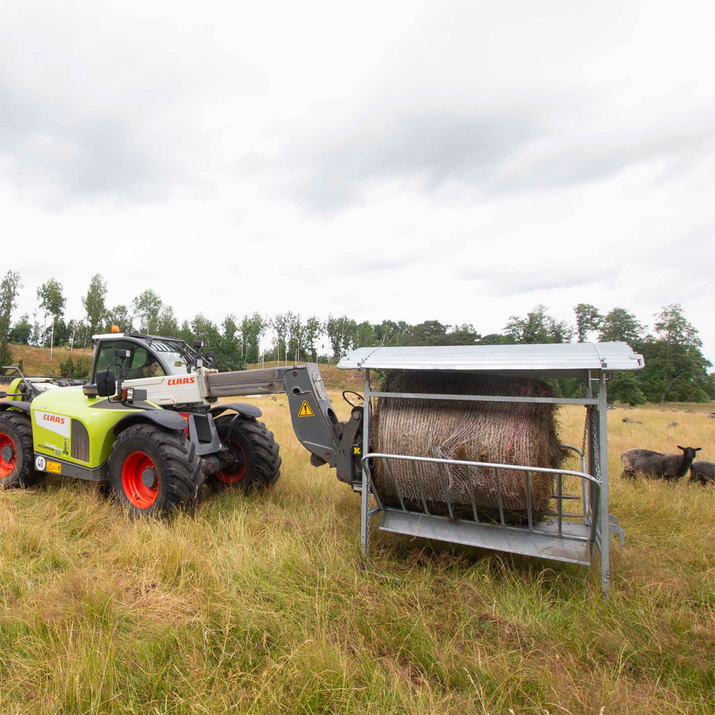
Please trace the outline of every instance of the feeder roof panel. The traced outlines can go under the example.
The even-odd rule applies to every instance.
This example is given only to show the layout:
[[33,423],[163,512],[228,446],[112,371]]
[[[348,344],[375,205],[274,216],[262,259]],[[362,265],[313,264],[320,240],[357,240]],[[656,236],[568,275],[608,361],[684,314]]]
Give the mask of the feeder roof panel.
[[367,369],[437,370],[521,373],[547,373],[551,375],[573,375],[590,371],[640,370],[646,365],[642,356],[637,354],[624,342],[603,343],[527,344],[511,345],[389,347],[358,348],[340,360],[339,369]]

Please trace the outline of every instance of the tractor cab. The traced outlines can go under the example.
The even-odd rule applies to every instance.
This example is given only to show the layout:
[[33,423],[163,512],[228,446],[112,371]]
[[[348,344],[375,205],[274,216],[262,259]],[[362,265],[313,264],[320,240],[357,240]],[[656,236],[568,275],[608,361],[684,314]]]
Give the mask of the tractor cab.
[[203,355],[200,351],[201,343],[191,347],[181,339],[135,333],[111,333],[92,336],[95,348],[91,380],[95,385],[101,372],[111,370],[118,376],[121,368],[121,382],[147,391],[147,399],[158,405],[171,406],[193,404],[203,402],[205,398],[200,389],[199,373],[205,366],[212,368],[215,362],[214,353],[208,352]]

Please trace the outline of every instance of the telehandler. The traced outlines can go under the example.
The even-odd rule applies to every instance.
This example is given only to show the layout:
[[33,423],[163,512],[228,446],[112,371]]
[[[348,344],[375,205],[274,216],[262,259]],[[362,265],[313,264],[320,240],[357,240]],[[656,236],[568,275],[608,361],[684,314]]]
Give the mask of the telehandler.
[[201,351],[201,343],[190,346],[181,339],[135,333],[112,333],[93,336],[95,348],[90,383],[80,387],[59,387],[24,377],[16,365],[3,368],[4,374],[14,376],[5,393],[0,393],[0,488],[31,485],[47,473],[92,481],[109,482],[120,502],[134,515],[165,513],[181,505],[193,503],[206,481],[220,487],[237,487],[248,491],[268,487],[279,478],[281,459],[272,433],[259,419],[262,411],[254,405],[238,403],[218,404],[219,397],[286,392],[296,435],[311,453],[311,462],[317,466],[327,463],[337,468],[340,479],[349,483],[360,483],[362,406],[353,407],[350,421],[337,420],[316,364],[221,373],[216,370],[214,353]]

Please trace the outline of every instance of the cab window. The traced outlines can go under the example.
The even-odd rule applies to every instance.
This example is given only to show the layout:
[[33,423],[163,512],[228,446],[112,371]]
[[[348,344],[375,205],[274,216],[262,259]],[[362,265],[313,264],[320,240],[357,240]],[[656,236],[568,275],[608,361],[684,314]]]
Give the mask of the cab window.
[[[128,350],[130,354],[125,363],[125,380],[137,379],[154,376],[164,376],[165,372],[155,355],[143,347],[128,341],[117,340],[101,344],[97,361],[97,371],[107,369],[110,364],[120,362],[115,353],[119,350]],[[116,365],[113,369],[117,372]]]

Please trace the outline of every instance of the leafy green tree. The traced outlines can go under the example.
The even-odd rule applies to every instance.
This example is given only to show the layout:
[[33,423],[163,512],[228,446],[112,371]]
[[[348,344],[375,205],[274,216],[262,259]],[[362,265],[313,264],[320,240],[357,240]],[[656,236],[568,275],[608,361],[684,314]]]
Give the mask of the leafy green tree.
[[118,305],[108,310],[104,330],[105,333],[110,333],[114,324],[118,327],[120,332],[125,333],[134,332],[134,327],[132,321],[132,316],[126,305]]
[[684,316],[682,308],[679,304],[664,306],[662,311],[655,316],[655,334],[639,346],[647,364],[641,377],[644,393],[649,400],[658,401],[661,406],[667,401],[704,401],[712,399],[712,381],[706,369],[712,365],[703,355],[701,351],[702,343],[697,330]]
[[602,317],[598,309],[592,305],[584,303],[580,303],[573,308],[576,316],[576,332],[578,343],[586,342],[587,338],[589,332],[599,330],[602,321]]
[[63,286],[56,279],[52,278],[37,289],[37,296],[40,301],[40,307],[47,315],[52,315],[55,320],[59,320],[63,316],[66,300],[63,295]]
[[309,357],[312,362],[317,362],[318,357],[317,350],[317,343],[322,331],[322,322],[315,316],[311,316],[306,320],[305,329],[304,345]]
[[286,359],[287,339],[290,329],[290,323],[293,318],[293,314],[289,312],[284,314],[276,314],[271,321],[270,325],[276,333],[276,338],[274,346],[276,360]]
[[234,315],[227,315],[221,325],[221,334],[219,343],[216,347],[215,352],[220,370],[237,370],[244,369],[245,365],[242,354],[242,342],[240,338],[239,328]]
[[641,382],[637,375],[631,372],[616,372],[608,385],[608,396],[611,401],[625,402],[632,406],[634,406],[646,403],[646,397],[641,388]]
[[287,341],[287,352],[291,359],[296,363],[300,362],[301,354],[307,352],[305,348],[306,326],[302,321],[299,314],[294,315],[290,311],[287,315],[289,315]]
[[29,321],[29,314],[24,314],[12,327],[9,333],[9,342],[10,342],[22,345],[29,345],[32,334],[32,325]]
[[633,314],[622,308],[613,308],[602,320],[600,328],[599,337],[599,342],[625,342],[632,346],[636,345],[642,338],[643,332],[643,325],[637,320]]
[[406,344],[409,340],[411,332],[411,326],[404,321],[383,320],[381,323],[373,325],[375,336],[376,344],[380,346]]
[[241,323],[240,330],[243,346],[244,359],[246,363],[258,363],[260,360],[260,340],[269,325],[269,321],[256,312],[251,316],[244,316]]
[[412,344],[417,345],[437,345],[444,344],[444,340],[449,326],[443,325],[438,320],[429,320],[411,327],[410,334]]
[[[43,338],[43,334],[42,327],[38,321],[34,319],[33,324],[33,328],[32,335],[30,341],[32,345],[37,346],[41,345]],[[37,312],[33,313],[33,317],[35,317],[36,313]]]
[[91,362],[80,358],[75,362],[72,376],[76,378],[88,378],[91,366]]
[[184,340],[187,344],[192,345],[195,338],[188,320],[184,320],[179,328],[178,337]]
[[[37,289],[37,296],[40,303],[40,309],[44,312],[45,320],[45,329],[47,322],[47,315],[52,316],[52,328],[56,322],[63,317],[66,300],[62,294],[63,289],[62,284],[55,279],[53,277]],[[43,334],[43,346],[46,337]]]
[[0,286],[0,366],[12,363],[12,354],[8,342],[8,337],[10,330],[12,312],[17,307],[17,297],[21,286],[19,272],[8,271]]
[[200,313],[195,316],[191,323],[191,329],[195,340],[203,342],[207,348],[214,349],[217,347],[220,341],[220,335],[217,325]]
[[100,274],[96,274],[91,280],[87,293],[82,299],[82,303],[85,309],[89,334],[96,334],[106,319],[107,315],[107,310],[105,302],[107,290],[107,285]]
[[357,325],[355,344],[355,348],[364,347],[370,347],[376,345],[376,339],[373,325],[369,321],[364,321]]
[[471,345],[478,344],[481,339],[481,335],[475,330],[472,324],[463,324],[461,325],[455,325],[452,330],[449,331],[445,337],[445,344],[454,345]]
[[71,356],[64,362],[60,362],[60,375],[63,377],[70,378],[74,376],[74,364]]
[[357,323],[346,316],[342,316],[337,318],[330,315],[324,326],[324,330],[327,335],[332,347],[334,359],[337,361],[353,347],[357,334]]
[[561,343],[570,342],[573,336],[573,331],[565,321],[560,321],[547,314],[547,308],[542,305],[538,305],[523,319],[516,316],[511,316],[509,322],[505,328],[504,333],[509,342],[534,344],[549,343]]
[[160,312],[163,306],[163,302],[155,292],[151,289],[147,289],[133,299],[133,306],[134,316],[138,318],[141,331],[147,334],[154,334],[157,330]]
[[482,345],[501,345],[510,343],[511,341],[507,336],[502,334],[496,333],[491,333],[483,336],[479,339],[477,344]]
[[170,337],[178,336],[179,330],[179,326],[172,307],[164,304],[157,319],[156,326],[156,330],[158,335]]
[[62,318],[59,319],[54,322],[54,344],[57,348],[68,344],[69,338],[68,326]]
[[65,336],[68,343],[72,349],[76,340],[76,335],[77,331],[78,321],[72,319],[67,322]]

